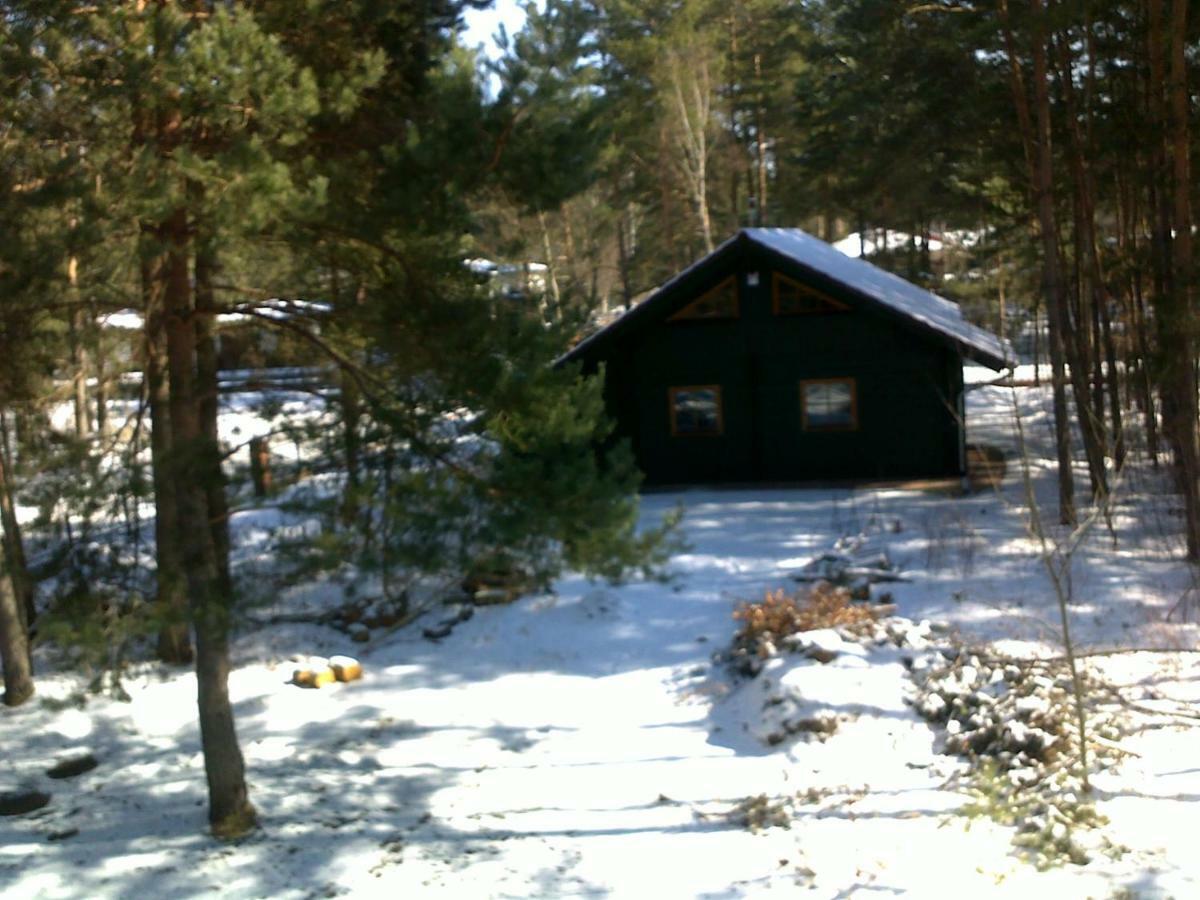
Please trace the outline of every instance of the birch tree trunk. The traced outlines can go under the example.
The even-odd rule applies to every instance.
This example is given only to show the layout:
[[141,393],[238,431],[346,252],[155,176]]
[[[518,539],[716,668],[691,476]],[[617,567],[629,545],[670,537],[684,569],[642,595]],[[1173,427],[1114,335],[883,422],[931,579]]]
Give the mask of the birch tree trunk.
[[676,164],[683,177],[688,194],[695,209],[706,253],[711,253],[714,248],[710,211],[707,195],[713,91],[710,62],[700,50],[695,57],[687,60],[681,50],[673,48],[667,54],[667,87],[675,124],[674,142],[680,154]]
[[72,390],[73,414],[76,437],[82,440],[91,434],[90,415],[87,392],[87,374],[88,362],[85,344],[85,320],[86,312],[80,303],[78,288],[78,259],[73,253],[67,259],[67,274],[70,300],[74,304],[68,317],[68,333],[70,344],[72,371]]
[[758,198],[757,202],[758,218],[756,225],[765,226],[769,225],[768,208],[768,185],[767,140],[765,132],[765,114],[763,97],[761,93],[762,77],[762,55],[756,51],[753,58],[755,77],[759,92],[755,104],[755,137],[757,188]]

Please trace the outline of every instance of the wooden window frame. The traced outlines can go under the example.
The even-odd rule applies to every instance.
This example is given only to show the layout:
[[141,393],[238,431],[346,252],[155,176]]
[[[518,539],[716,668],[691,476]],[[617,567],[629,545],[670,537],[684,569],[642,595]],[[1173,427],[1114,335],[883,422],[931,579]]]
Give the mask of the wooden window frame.
[[[686,322],[727,321],[739,319],[740,313],[740,293],[738,289],[738,280],[736,276],[731,275],[703,293],[689,301],[679,310],[667,318],[667,322]],[[687,316],[683,314],[693,306],[700,303],[710,296],[726,289],[727,287],[732,288],[734,300],[733,312],[727,315],[711,316]]]
[[[668,388],[668,410],[671,436],[682,438],[703,438],[722,437],[724,433],[723,399],[721,386],[717,384],[673,386]],[[712,391],[716,394],[717,408],[717,427],[716,431],[694,432],[680,432],[677,425],[676,398],[679,393],[685,393],[692,391]]]
[[[859,415],[857,399],[857,382],[855,377],[835,377],[837,378],[805,379],[800,381],[799,386],[801,413],[801,426],[803,432],[851,432],[859,430]],[[850,389],[851,413],[851,420],[850,424],[828,425],[810,425],[806,399],[806,387],[825,384],[841,384],[848,385]]]
[[[822,315],[849,312],[850,308],[821,291],[775,271],[772,275],[772,313],[777,316],[805,316]],[[780,310],[780,286],[784,283],[794,287],[803,293],[814,297],[828,308],[818,309],[794,312],[785,312]]]

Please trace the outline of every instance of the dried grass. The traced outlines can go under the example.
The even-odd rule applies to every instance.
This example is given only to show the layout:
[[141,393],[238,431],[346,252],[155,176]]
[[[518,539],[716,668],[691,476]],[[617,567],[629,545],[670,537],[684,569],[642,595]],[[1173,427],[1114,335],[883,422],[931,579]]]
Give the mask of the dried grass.
[[838,628],[857,634],[870,632],[878,613],[870,607],[852,602],[850,590],[823,582],[819,582],[808,590],[789,593],[782,589],[767,592],[762,601],[740,603],[733,615],[734,619],[742,623],[735,642],[742,646],[761,646],[763,638],[774,644],[787,635],[824,628]]

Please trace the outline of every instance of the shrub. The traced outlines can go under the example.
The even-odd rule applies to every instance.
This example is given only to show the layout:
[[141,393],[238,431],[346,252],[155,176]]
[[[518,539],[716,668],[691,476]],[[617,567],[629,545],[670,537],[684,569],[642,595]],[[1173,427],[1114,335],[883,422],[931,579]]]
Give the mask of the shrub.
[[848,589],[823,582],[819,582],[806,593],[798,591],[790,594],[783,589],[767,592],[761,602],[741,602],[733,614],[734,619],[742,623],[734,645],[759,650],[768,642],[774,646],[782,638],[795,633],[824,628],[838,628],[855,633],[869,632],[878,615],[871,607],[853,603]]

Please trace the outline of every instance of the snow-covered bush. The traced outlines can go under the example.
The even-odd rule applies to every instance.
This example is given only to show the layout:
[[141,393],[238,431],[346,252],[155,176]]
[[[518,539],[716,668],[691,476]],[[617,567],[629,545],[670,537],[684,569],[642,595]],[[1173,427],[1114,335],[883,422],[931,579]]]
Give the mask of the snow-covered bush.
[[[1077,728],[1071,692],[1071,676],[1065,661],[1015,659],[952,648],[939,656],[917,658],[911,672],[919,689],[912,705],[922,717],[945,726],[944,752],[968,758],[972,763],[969,789],[974,798],[966,813],[984,815],[1019,830],[1014,841],[1040,869],[1062,863],[1087,864],[1093,845],[1103,846],[1103,838],[1084,839],[1084,833],[1102,821],[1089,801],[1072,749],[1077,745]],[[1088,753],[1099,767],[1113,764],[1116,752],[1113,740],[1120,736],[1119,723],[1110,712],[1094,708],[1089,712],[1091,745]]]

